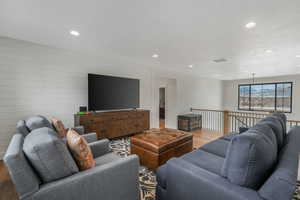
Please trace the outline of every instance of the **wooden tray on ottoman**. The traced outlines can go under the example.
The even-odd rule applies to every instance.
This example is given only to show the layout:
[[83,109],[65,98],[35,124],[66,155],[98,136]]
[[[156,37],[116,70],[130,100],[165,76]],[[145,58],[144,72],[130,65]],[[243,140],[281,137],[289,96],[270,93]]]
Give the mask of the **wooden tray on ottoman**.
[[139,156],[141,164],[142,165],[153,171],[157,169],[161,165],[162,165],[172,157],[178,157],[191,151],[193,147],[193,135],[186,132],[173,129],[151,129],[141,134],[131,137],[131,153]]

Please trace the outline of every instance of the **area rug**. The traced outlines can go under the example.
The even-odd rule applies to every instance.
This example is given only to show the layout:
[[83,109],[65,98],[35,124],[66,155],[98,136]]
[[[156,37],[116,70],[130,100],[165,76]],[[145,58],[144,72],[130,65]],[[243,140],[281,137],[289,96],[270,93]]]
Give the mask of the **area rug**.
[[[141,196],[141,200],[155,200],[155,188],[157,183],[156,181],[156,177],[155,173],[142,166],[141,166],[139,171],[140,189]],[[127,136],[126,138],[119,139],[110,141],[110,147],[113,151],[114,152],[122,157],[126,157],[126,156],[130,155],[130,140]],[[297,188],[294,194],[293,200],[300,200],[300,182],[297,183]]]
[[[155,188],[157,183],[156,181],[156,177],[155,173],[142,166],[141,166],[139,170],[140,189],[141,199],[142,200],[155,200]],[[126,157],[126,156],[130,155],[130,140],[128,137],[120,139],[110,141],[110,148],[117,154],[122,157]]]

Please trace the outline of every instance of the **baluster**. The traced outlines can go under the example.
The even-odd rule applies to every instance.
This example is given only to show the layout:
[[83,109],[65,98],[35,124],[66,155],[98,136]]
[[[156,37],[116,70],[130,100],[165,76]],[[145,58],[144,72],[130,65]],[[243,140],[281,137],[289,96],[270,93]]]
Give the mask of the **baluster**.
[[203,124],[206,129],[206,112],[203,112]]
[[222,129],[221,126],[222,128],[221,118],[222,120],[221,113],[221,112],[218,113],[219,123],[219,131],[223,130]]
[[209,112],[209,118],[210,130],[212,130],[212,114],[213,113]]
[[234,131],[234,122],[235,118],[234,114],[231,118],[231,130]]
[[214,130],[214,115],[213,117],[214,113],[212,111],[211,114],[211,129]]
[[236,114],[238,115],[234,117],[233,120],[234,120],[233,123],[233,130],[236,131],[236,127],[237,119],[239,114]]
[[210,113],[206,112],[206,117],[207,125],[207,129],[209,129],[209,114]]
[[207,112],[205,112],[205,127],[208,128],[207,123]]
[[211,112],[208,112],[208,120],[209,124],[208,122],[209,128],[211,131],[211,123],[212,125],[211,118]]
[[217,130],[221,131],[222,124],[221,123],[221,112],[218,112],[218,116],[219,124],[219,129]]

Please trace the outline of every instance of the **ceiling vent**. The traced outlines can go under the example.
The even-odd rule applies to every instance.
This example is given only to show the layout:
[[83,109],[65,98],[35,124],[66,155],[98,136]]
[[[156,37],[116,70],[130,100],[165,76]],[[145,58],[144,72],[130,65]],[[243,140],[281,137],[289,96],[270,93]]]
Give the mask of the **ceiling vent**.
[[219,58],[221,59],[214,59],[213,61],[217,63],[225,62],[228,61],[224,58]]

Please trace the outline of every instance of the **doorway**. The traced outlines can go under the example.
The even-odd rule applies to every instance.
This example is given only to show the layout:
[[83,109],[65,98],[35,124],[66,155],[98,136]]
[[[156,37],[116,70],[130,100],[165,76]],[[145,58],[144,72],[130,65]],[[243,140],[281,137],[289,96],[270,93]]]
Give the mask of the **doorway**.
[[164,87],[160,87],[162,88],[159,88],[159,125],[160,129],[164,129],[165,127],[165,117],[166,111],[165,113],[166,109],[166,92]]

